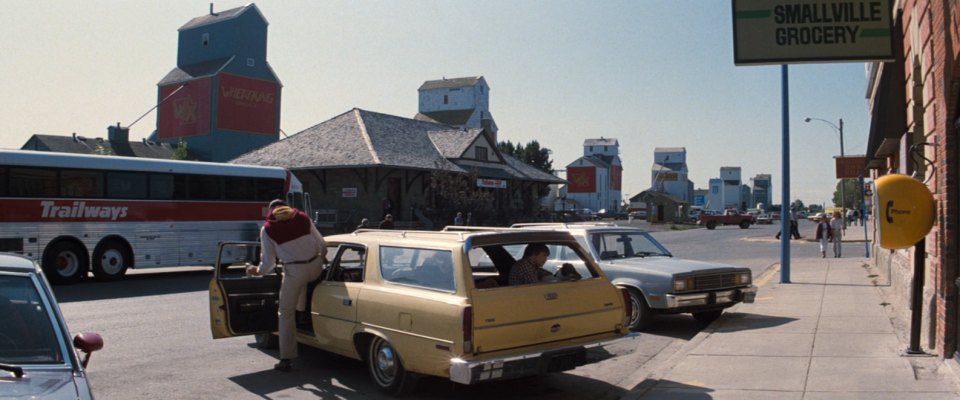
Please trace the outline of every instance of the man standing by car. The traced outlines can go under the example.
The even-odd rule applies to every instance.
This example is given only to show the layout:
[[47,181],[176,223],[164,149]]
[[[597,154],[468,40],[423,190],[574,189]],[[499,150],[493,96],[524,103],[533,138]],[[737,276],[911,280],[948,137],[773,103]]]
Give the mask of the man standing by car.
[[275,365],[275,369],[286,372],[292,370],[292,360],[297,357],[296,326],[296,314],[305,310],[307,284],[320,276],[325,262],[326,244],[322,236],[304,212],[288,206],[280,199],[270,202],[268,215],[260,234],[261,248],[261,261],[259,266],[248,265],[246,271],[247,275],[264,275],[270,273],[276,266],[277,258],[284,264],[283,275],[279,297],[279,336],[280,362]]

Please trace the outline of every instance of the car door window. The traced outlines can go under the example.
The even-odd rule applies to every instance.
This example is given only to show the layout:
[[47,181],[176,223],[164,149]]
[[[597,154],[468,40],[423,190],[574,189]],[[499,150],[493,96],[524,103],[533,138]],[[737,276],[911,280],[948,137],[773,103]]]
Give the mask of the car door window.
[[363,282],[364,278],[364,271],[366,248],[355,245],[341,245],[331,266],[326,280],[336,282]]

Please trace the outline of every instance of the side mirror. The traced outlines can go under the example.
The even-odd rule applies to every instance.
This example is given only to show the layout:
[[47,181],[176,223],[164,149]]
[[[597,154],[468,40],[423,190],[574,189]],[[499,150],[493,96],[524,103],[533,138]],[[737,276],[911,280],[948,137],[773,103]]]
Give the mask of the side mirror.
[[99,334],[90,332],[85,332],[78,334],[74,337],[73,342],[74,346],[86,354],[82,362],[82,366],[86,368],[92,352],[99,350],[103,348],[103,339]]

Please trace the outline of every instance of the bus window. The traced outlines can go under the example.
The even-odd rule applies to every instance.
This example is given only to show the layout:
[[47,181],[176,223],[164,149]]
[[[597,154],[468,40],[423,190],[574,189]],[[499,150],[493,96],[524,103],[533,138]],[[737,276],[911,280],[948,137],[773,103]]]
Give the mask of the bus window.
[[221,199],[222,195],[221,180],[218,176],[198,175],[191,175],[188,180],[189,184],[189,196],[191,199],[202,200],[208,200]]
[[0,167],[0,197],[4,197],[7,196],[7,187],[8,187],[7,183],[8,167]]
[[262,178],[256,180],[256,200],[261,201],[270,201],[274,199],[283,198],[283,191],[284,181],[280,179],[270,179]]
[[141,199],[146,198],[147,194],[146,188],[147,186],[146,174],[137,172],[107,172],[107,197],[121,199]]
[[155,199],[166,200],[174,198],[174,176],[167,174],[150,174],[149,179],[149,199]]
[[11,168],[9,171],[9,195],[13,197],[57,197],[58,193],[57,172],[53,170],[34,168]]
[[224,177],[224,194],[226,199],[231,200],[237,200],[246,201],[255,200],[254,192],[255,192],[254,182],[251,178],[233,177]]
[[60,177],[60,195],[64,197],[81,198],[102,198],[104,193],[103,186],[103,173],[96,171],[74,170],[62,170]]

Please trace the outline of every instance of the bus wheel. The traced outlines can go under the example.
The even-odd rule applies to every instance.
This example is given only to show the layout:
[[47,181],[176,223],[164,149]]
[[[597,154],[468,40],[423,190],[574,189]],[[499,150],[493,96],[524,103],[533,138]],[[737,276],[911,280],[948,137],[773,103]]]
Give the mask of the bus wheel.
[[93,273],[98,280],[106,281],[119,279],[123,276],[132,263],[132,257],[126,246],[115,240],[110,240],[100,244],[95,250],[93,256]]
[[78,282],[86,275],[89,267],[89,261],[86,256],[83,246],[70,241],[59,241],[47,248],[42,261],[42,267],[47,277],[52,283],[59,284],[70,284]]

